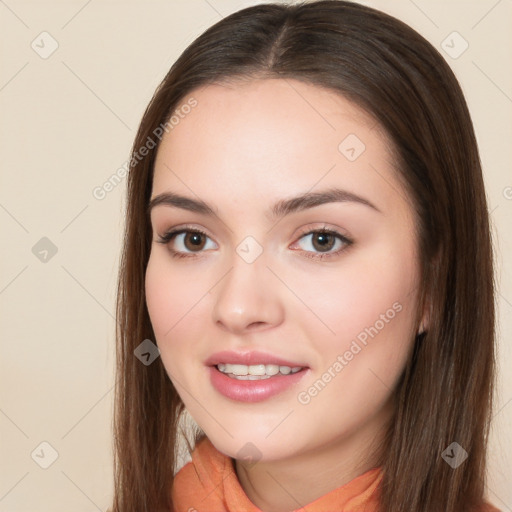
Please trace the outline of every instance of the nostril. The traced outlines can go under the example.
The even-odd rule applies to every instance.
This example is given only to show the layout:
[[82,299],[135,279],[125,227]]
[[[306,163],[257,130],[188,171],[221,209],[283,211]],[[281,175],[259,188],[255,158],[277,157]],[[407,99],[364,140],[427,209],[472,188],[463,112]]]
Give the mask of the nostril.
[[257,327],[261,325],[264,325],[265,323],[266,322],[259,321],[258,322],[254,322],[250,324],[249,325],[248,327],[250,328]]

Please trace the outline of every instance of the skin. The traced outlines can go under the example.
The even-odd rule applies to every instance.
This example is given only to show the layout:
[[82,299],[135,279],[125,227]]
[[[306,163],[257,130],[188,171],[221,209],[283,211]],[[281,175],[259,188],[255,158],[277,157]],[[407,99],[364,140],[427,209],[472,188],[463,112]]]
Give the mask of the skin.
[[[393,165],[391,145],[377,123],[355,105],[334,92],[294,80],[266,79],[203,87],[190,94],[199,102],[163,139],[157,155],[151,198],[170,191],[212,204],[216,214],[210,216],[167,205],[152,208],[153,242],[146,275],[147,305],[164,367],[192,416],[218,450],[235,459],[237,476],[248,498],[263,511],[284,512],[302,507],[375,467],[381,438],[393,412],[391,396],[408,358],[417,329],[415,318],[418,296],[419,269],[414,211]],[[310,367],[298,385],[262,402],[244,403],[225,398],[212,387],[204,360],[220,350],[246,351],[260,350]],[[378,209],[356,202],[330,202],[271,220],[267,213],[275,202],[308,192],[319,192],[331,187],[341,188],[368,200]],[[348,349],[363,329],[373,326],[397,302],[402,309],[344,366],[306,405],[298,400],[299,393],[308,390]],[[166,245],[157,241],[167,230],[184,225],[207,232],[199,249],[180,235]],[[309,232],[330,227],[353,241],[348,245],[334,237],[324,250],[338,254],[324,260],[306,257],[325,254]],[[354,161],[349,161],[337,146],[351,133],[365,143],[366,150]],[[253,263],[247,263],[235,250],[247,236],[252,236],[264,251]],[[249,466],[241,460],[248,441],[257,447],[259,460]],[[172,257],[172,249],[193,255],[182,258]]]

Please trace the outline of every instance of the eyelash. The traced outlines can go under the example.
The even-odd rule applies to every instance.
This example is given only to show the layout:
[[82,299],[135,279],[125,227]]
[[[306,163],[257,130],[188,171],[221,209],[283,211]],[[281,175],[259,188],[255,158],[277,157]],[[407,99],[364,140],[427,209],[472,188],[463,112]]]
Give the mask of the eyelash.
[[[305,253],[305,257],[318,260],[325,260],[337,256],[348,248],[354,242],[335,230],[324,227],[319,229],[307,230],[300,234],[298,240],[308,235],[321,233],[333,235],[344,243],[344,247],[332,253],[313,253],[309,251],[302,251]],[[161,236],[159,236],[158,243],[167,244],[176,236],[183,233],[193,233],[200,234],[208,238],[210,237],[203,231],[197,228],[189,228],[185,226],[180,228],[168,231]],[[197,253],[192,252],[186,253],[170,249],[171,255],[176,258],[195,258],[201,251]]]

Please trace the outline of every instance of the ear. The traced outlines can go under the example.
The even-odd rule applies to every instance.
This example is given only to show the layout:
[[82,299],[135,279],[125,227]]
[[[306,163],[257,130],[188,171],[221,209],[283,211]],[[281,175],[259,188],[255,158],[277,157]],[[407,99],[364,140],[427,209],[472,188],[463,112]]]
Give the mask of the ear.
[[427,301],[425,305],[419,329],[417,334],[420,335],[427,331],[430,325],[430,315],[431,305],[430,301]]
[[435,296],[435,284],[437,277],[439,263],[441,256],[441,250],[439,247],[432,260],[433,272],[428,280],[429,284],[425,284],[426,289],[425,292],[423,311],[417,334],[418,336],[429,330],[432,316],[433,302],[433,296]]

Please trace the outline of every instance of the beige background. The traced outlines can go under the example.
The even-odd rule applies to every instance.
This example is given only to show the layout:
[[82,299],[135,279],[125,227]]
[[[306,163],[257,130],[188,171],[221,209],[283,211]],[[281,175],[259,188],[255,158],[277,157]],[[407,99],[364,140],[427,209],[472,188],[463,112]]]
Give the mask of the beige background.
[[[0,220],[3,242],[0,282],[1,339],[0,452],[0,512],[86,512],[106,509],[112,494],[111,424],[114,348],[114,295],[123,221],[124,180],[100,201],[93,196],[93,189],[103,184],[125,162],[141,115],[158,83],[181,52],[203,30],[227,14],[256,2],[229,0],[116,1],[112,0],[42,1],[0,0],[0,143],[1,157]],[[512,67],[512,4],[510,0],[450,1],[379,0],[363,2],[391,13],[414,27],[440,49],[461,81],[471,109],[479,141],[496,240],[499,288],[499,385],[490,455],[489,499],[504,511],[512,511],[512,379],[511,375],[512,297],[512,172]],[[441,43],[455,30],[470,44],[458,59],[446,54]],[[462,49],[463,40],[451,37],[453,52]],[[46,470],[39,466],[52,462],[53,449],[59,456]],[[53,255],[49,246],[46,236],[58,251]],[[56,51],[48,56],[53,44],[59,44]]]

